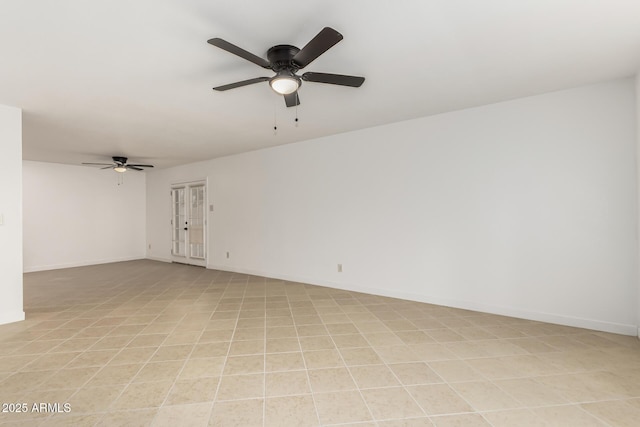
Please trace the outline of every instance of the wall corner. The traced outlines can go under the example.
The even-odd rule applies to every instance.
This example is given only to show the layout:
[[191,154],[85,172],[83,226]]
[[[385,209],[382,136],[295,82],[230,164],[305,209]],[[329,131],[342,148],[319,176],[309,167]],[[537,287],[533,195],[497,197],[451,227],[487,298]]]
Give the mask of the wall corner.
[[640,72],[638,72],[635,77],[635,88],[636,110],[636,193],[638,197],[638,202],[636,206],[636,280],[637,306],[636,310],[637,336],[640,340]]

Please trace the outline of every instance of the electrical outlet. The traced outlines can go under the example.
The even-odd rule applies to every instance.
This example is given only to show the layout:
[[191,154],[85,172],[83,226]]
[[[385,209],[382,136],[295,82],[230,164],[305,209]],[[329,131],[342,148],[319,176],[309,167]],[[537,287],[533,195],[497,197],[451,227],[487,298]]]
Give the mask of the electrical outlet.
[[342,264],[337,264],[337,271],[341,273],[343,270]]

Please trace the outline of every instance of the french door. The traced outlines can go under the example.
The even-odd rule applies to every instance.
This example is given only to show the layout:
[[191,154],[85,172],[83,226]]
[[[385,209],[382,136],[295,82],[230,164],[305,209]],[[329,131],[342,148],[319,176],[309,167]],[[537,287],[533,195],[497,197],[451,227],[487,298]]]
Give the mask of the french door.
[[206,266],[206,182],[200,182],[190,183],[173,185],[171,189],[172,209],[172,217],[171,221],[172,231],[172,261],[201,266]]

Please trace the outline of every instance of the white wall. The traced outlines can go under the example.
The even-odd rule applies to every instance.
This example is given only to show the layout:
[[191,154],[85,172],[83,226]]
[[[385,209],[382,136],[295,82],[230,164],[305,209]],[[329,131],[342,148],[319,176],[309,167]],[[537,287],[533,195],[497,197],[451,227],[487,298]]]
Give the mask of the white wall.
[[0,182],[2,182],[2,195],[0,201],[0,324],[24,320],[23,301],[22,256],[22,123],[22,111],[16,108],[0,105],[0,158],[2,162],[0,169]]
[[[636,335],[638,322],[636,216],[635,107],[634,79],[624,79],[363,130],[150,173],[147,178],[147,234],[152,247],[147,256],[168,260],[170,244],[169,183],[209,178],[209,200],[216,207],[210,218],[208,267],[251,273],[602,330]],[[344,273],[337,273],[336,264],[343,263]]]
[[122,186],[118,184],[118,174],[112,171],[82,166],[23,161],[24,233],[24,268],[25,272],[145,258],[146,186],[144,173],[126,172]]

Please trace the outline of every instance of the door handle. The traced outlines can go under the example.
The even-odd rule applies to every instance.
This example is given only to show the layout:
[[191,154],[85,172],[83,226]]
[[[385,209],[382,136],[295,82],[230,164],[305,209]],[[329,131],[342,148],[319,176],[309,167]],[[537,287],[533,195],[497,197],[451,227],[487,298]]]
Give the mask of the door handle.
[[188,230],[188,228],[186,227],[184,227],[184,230]]

